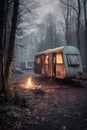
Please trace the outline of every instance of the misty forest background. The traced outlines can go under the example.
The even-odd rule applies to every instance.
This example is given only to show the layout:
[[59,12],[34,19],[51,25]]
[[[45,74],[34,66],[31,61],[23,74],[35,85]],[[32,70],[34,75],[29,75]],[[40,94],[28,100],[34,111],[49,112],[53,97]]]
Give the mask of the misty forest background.
[[26,61],[33,60],[36,53],[36,52],[51,48],[52,48],[65,45],[73,45],[79,48],[81,54],[84,72],[87,71],[87,19],[87,0],[36,0],[0,0],[0,93],[4,91],[6,96],[7,92],[8,84],[11,73],[12,67],[16,69],[19,68],[21,63]]

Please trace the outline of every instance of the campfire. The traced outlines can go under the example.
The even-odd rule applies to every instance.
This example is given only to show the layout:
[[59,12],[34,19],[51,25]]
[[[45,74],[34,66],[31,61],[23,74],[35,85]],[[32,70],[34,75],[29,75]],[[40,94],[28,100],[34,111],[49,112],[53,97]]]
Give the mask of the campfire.
[[26,82],[26,88],[29,89],[33,89],[34,87],[34,85],[31,77],[29,77]]
[[27,81],[27,85],[30,86],[32,86],[32,81],[31,76]]
[[21,87],[27,89],[40,89],[41,87],[41,85],[37,84],[35,84],[32,78],[33,77],[30,77],[28,78],[20,84]]

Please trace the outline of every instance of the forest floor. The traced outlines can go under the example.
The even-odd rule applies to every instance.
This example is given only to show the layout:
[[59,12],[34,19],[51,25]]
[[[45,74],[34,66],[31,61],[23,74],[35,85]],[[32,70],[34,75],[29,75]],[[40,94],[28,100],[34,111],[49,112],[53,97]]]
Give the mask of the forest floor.
[[[31,73],[13,73],[13,77],[12,81],[13,81],[9,86],[10,91],[9,96],[10,94],[10,101],[5,101],[3,94],[0,98],[0,130],[87,130],[87,87],[83,87],[78,83],[76,83],[72,81],[68,81],[52,79],[41,76],[37,76]],[[32,76],[31,81],[30,83],[30,76]]]

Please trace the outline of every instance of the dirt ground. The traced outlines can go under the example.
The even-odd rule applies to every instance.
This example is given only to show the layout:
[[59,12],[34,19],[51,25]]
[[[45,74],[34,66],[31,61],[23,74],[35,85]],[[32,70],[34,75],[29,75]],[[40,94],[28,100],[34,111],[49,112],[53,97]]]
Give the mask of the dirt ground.
[[[8,102],[5,101],[3,95],[0,99],[0,130],[87,130],[87,87],[83,87],[78,83],[72,81],[68,81],[52,79],[46,77],[34,75],[30,73],[19,73],[21,74],[14,73],[12,81],[16,82],[10,85],[10,99],[12,99]],[[30,76],[32,76],[32,84],[31,86],[27,86],[27,82]]]

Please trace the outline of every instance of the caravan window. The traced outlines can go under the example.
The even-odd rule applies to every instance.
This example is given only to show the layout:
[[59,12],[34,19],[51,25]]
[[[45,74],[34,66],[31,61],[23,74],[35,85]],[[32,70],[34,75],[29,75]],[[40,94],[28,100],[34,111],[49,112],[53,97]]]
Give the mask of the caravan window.
[[78,55],[73,55],[69,54],[68,56],[67,54],[67,59],[68,65],[79,65],[80,64],[79,57]]
[[56,54],[56,63],[59,64],[63,64],[63,59],[62,54]]

